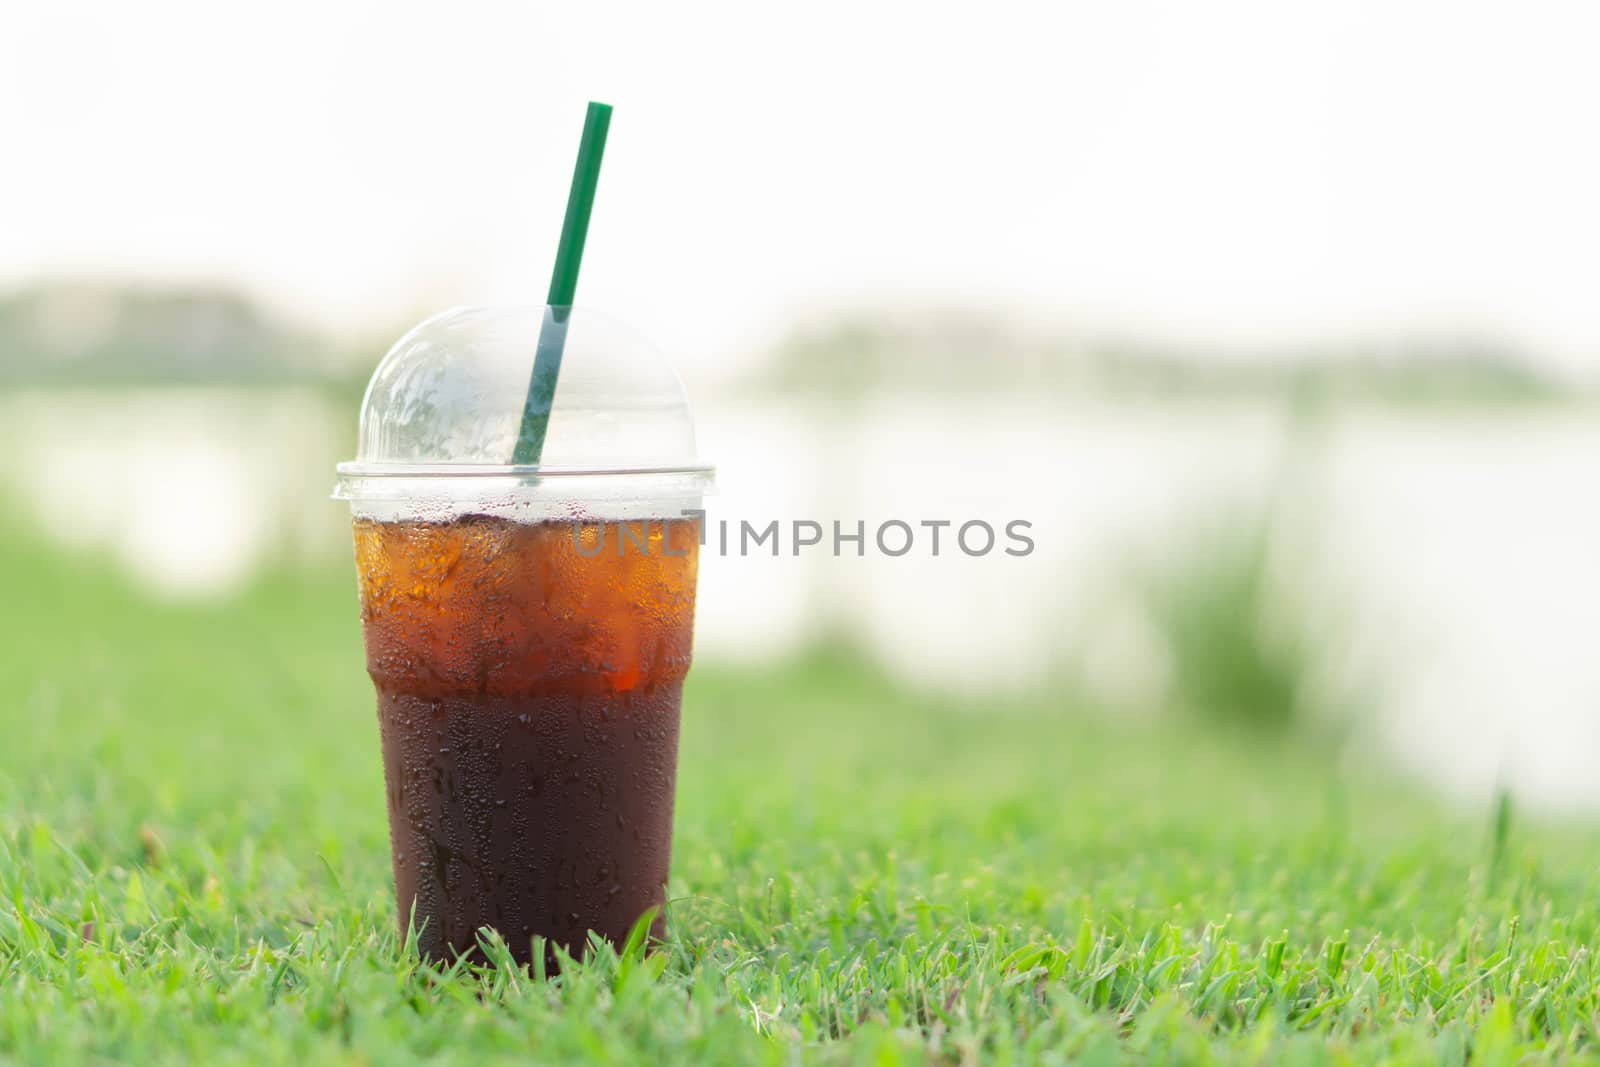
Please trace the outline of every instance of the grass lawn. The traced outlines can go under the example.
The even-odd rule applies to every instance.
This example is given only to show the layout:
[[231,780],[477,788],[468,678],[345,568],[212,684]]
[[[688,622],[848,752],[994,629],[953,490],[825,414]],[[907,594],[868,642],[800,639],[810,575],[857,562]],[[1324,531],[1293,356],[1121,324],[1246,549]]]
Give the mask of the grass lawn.
[[1048,696],[986,703],[900,691],[843,659],[821,656],[771,672],[697,666],[686,703],[669,942],[653,956],[600,954],[547,983],[505,965],[472,972],[422,966],[396,942],[376,719],[360,652],[351,573],[278,575],[230,604],[182,608],[149,603],[101,570],[5,538],[7,609],[0,616],[0,1061],[395,1062],[418,1059],[568,1063],[1011,1062],[1489,1063],[1600,1056],[1596,833],[1481,813],[1445,813],[1403,787],[1341,768],[1308,747],[1273,747],[1173,728],[1110,725]]

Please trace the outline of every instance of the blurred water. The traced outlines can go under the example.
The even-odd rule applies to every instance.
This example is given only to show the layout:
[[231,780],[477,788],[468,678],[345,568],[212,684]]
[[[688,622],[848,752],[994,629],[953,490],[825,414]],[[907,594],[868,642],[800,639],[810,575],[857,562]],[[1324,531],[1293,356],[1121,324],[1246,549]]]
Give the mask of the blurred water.
[[34,522],[65,545],[108,552],[147,588],[173,595],[210,595],[238,588],[262,565],[350,555],[348,519],[325,499],[333,483],[330,462],[353,436],[320,393],[301,389],[190,388],[186,389],[33,391],[0,395],[0,494],[18,498]]
[[[702,454],[719,464],[720,493],[708,505],[713,550],[704,555],[696,648],[702,658],[773,658],[826,630],[860,639],[905,678],[978,690],[1030,687],[1068,664],[1111,704],[1138,708],[1165,696],[1168,666],[1160,634],[1125,580],[1131,560],[1200,538],[1205,516],[1238,504],[1275,500],[1281,577],[1297,591],[1329,685],[1356,687],[1377,698],[1380,754],[1401,760],[1450,791],[1473,797],[1504,781],[1534,804],[1600,809],[1600,781],[1587,770],[1600,751],[1600,551],[1600,501],[1588,488],[1591,462],[1600,456],[1600,424],[1583,411],[1448,413],[1358,410],[1296,428],[1266,403],[1150,404],[906,397],[822,410],[727,398],[701,404]],[[181,391],[12,394],[0,399],[0,487],[61,543],[109,552],[147,587],[176,596],[214,595],[236,587],[264,564],[349,558],[343,507],[328,500],[333,463],[354,447],[350,413],[314,391]],[[921,521],[1031,522],[1032,555],[968,557],[951,546],[952,527],[932,557]],[[794,554],[788,535],[794,520],[867,525],[867,555],[832,555],[830,542]],[[718,522],[783,523],[782,553],[720,556],[714,551]],[[909,554],[889,559],[869,543],[878,524],[898,518],[918,536]]]

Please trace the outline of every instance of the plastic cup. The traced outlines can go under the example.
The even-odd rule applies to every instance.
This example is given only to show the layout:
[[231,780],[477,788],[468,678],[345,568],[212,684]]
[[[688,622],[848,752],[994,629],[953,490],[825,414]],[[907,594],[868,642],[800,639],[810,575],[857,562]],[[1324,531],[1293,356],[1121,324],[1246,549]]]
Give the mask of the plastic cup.
[[535,937],[571,952],[581,955],[591,932],[619,945],[644,914],[664,906],[670,854],[681,694],[690,662],[702,499],[713,474],[696,456],[692,420],[680,381],[656,351],[617,320],[581,309],[560,309],[566,328],[565,353],[539,467],[510,466],[535,349],[550,307],[452,309],[422,323],[395,344],[372,377],[363,405],[358,459],[340,466],[336,496],[351,503],[367,667],[376,688],[400,925],[415,926],[421,953],[436,960],[479,954],[480,930],[497,931],[520,964],[531,962]]

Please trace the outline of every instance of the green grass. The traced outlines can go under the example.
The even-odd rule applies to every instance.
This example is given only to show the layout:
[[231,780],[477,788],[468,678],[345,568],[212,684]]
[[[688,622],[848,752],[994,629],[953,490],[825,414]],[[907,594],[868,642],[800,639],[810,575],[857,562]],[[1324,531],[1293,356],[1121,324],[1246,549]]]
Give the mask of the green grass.
[[567,1063],[1010,1062],[1487,1063],[1597,1056],[1600,1016],[1595,832],[1523,823],[1510,808],[1448,815],[1380,777],[1355,776],[1287,742],[1251,748],[1188,728],[1114,727],[1049,696],[986,703],[898,690],[843,656],[816,656],[773,672],[697,667],[687,701],[669,942],[655,955],[600,953],[544,983],[503,963],[477,971],[422,966],[395,939],[375,717],[359,651],[352,575],[278,575],[230,604],[181,608],[148,603],[103,571],[7,538],[7,609],[0,616],[0,1057],[22,1062],[403,1062],[414,1059]]
[[1301,687],[1314,670],[1313,650],[1290,624],[1300,621],[1283,609],[1282,596],[1272,585],[1269,517],[1237,509],[1199,515],[1175,526],[1182,531],[1179,543],[1160,546],[1160,555],[1134,577],[1170,654],[1177,705],[1184,712],[1222,727],[1257,733],[1280,733],[1306,724]]

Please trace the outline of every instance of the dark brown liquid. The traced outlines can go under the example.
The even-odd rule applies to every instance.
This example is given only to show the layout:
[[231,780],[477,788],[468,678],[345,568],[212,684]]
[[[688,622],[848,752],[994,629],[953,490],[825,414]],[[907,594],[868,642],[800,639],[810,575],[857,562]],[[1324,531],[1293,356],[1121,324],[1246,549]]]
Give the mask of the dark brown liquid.
[[669,863],[681,689],[689,663],[698,527],[688,521],[652,522],[648,544],[621,537],[620,524],[584,524],[554,523],[529,526],[475,515],[449,524],[356,522],[368,669],[376,684],[390,818],[393,863],[402,930],[414,912],[422,952],[436,959],[474,952],[480,927],[498,930],[520,962],[528,963],[535,934],[580,954],[591,930],[619,944],[645,910],[663,904]]

